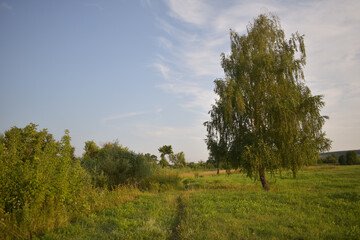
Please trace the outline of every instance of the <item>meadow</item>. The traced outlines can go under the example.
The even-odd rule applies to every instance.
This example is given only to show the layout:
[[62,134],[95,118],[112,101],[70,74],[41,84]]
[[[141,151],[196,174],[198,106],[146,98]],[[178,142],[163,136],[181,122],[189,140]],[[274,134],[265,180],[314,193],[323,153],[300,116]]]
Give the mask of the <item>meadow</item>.
[[98,213],[91,214],[70,224],[66,227],[48,233],[34,239],[360,239],[360,166],[328,166],[308,167],[298,173],[297,179],[293,179],[291,172],[285,172],[269,178],[271,191],[263,191],[260,181],[254,181],[248,178],[244,174],[237,172],[229,174],[208,174],[194,173],[184,174],[182,185],[175,190],[145,191],[137,195],[135,199]]

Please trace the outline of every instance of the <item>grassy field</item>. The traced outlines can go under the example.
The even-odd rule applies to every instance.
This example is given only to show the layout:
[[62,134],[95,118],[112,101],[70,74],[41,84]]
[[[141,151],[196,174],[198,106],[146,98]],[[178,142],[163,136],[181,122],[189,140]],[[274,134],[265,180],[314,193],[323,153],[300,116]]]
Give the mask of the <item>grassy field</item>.
[[240,173],[233,173],[229,175],[189,175],[182,181],[186,190],[157,193],[144,193],[134,200],[80,220],[67,227],[40,237],[40,239],[265,239],[360,239],[360,166],[326,166],[309,168],[299,172],[297,179],[292,179],[290,172],[274,178],[269,177],[271,190],[267,192],[263,191],[260,183],[252,180]]

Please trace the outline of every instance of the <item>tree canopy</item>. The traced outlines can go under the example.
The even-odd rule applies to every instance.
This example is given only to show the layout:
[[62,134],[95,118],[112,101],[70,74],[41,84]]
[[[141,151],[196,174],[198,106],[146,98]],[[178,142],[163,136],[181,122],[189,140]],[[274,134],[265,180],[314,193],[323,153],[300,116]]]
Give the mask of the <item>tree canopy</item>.
[[206,142],[211,155],[218,161],[228,162],[234,167],[242,167],[250,177],[260,178],[264,188],[269,189],[265,176],[266,171],[274,172],[279,169],[291,169],[295,177],[298,170],[304,165],[317,160],[319,151],[324,151],[330,148],[330,140],[325,137],[322,127],[328,117],[320,115],[320,111],[324,104],[322,95],[312,95],[310,89],[306,86],[303,71],[306,61],[306,54],[304,40],[304,36],[298,33],[292,34],[290,38],[286,39],[277,16],[270,14],[266,15],[262,14],[247,26],[246,34],[240,35],[234,31],[230,30],[231,50],[229,55],[222,54],[221,64],[224,70],[225,79],[216,79],[214,92],[219,96],[209,113],[211,120],[204,123],[208,132]]

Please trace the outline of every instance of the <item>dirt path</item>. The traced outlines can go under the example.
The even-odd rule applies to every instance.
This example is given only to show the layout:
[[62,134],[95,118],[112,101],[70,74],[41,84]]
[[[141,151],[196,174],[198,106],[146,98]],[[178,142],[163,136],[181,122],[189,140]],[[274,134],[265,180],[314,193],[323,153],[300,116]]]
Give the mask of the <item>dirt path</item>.
[[174,223],[172,227],[172,238],[170,238],[176,240],[180,239],[181,224],[181,220],[183,216],[184,212],[184,204],[182,198],[182,194],[180,194],[177,199],[177,215],[175,219]]

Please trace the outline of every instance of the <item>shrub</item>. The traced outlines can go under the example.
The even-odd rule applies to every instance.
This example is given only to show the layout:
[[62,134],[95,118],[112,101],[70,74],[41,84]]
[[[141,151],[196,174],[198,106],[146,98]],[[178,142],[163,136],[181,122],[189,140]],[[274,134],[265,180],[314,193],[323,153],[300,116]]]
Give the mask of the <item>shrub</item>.
[[151,175],[155,166],[153,158],[150,158],[142,154],[137,154],[131,151],[127,148],[120,145],[116,142],[106,144],[94,154],[90,157],[85,151],[82,161],[82,166],[89,172],[92,177],[93,182],[95,186],[102,187],[106,186],[110,189],[120,184],[126,184],[130,183],[134,184],[141,179]]
[[38,132],[36,124],[29,124],[24,129],[14,127],[4,133],[0,138],[0,219],[3,219],[1,232],[4,232],[5,236],[0,235],[0,238],[11,238],[15,233],[20,234],[21,238],[27,238],[34,234],[42,233],[44,230],[60,226],[68,221],[75,213],[84,211],[85,200],[82,195],[90,185],[89,178],[85,171],[81,168],[79,160],[74,157],[74,149],[70,144],[71,139],[67,130],[61,141],[57,141],[44,129]]

